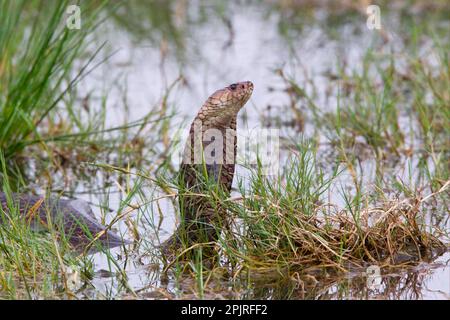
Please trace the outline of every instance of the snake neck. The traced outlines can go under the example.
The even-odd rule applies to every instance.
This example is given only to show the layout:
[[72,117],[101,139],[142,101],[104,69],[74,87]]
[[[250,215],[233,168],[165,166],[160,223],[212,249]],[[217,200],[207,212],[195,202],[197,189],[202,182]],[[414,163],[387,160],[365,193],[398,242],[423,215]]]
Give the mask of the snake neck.
[[242,107],[240,103],[234,103],[230,101],[220,107],[213,95],[205,102],[199,111],[192,125],[200,123],[204,131],[210,129],[214,129],[225,130],[230,128],[233,124],[239,111]]
[[[183,158],[183,163],[188,164],[201,164],[204,156],[217,164],[235,164],[237,146],[236,123],[237,117],[236,115],[225,123],[221,121],[219,122],[212,119],[204,119],[203,121],[197,116],[190,128],[189,137],[185,146]],[[214,156],[211,156],[211,152],[213,152]],[[208,162],[205,164],[213,164]]]

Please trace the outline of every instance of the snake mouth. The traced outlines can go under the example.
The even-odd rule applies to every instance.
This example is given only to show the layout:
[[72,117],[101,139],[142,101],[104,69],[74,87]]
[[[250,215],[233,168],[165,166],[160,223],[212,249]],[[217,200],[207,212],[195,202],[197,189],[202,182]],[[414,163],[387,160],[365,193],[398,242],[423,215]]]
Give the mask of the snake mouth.
[[245,82],[249,90],[253,91],[254,85],[251,81],[247,81]]
[[254,87],[253,83],[250,81],[245,81],[240,84],[242,89],[244,93],[242,100],[244,101],[244,105],[248,100],[252,94]]

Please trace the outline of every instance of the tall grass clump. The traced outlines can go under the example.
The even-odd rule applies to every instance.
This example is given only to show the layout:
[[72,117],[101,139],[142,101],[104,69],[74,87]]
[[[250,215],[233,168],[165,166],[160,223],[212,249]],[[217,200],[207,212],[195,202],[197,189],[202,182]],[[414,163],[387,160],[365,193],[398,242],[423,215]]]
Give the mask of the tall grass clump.
[[90,8],[80,4],[82,13],[81,29],[69,29],[66,25],[66,9],[72,2],[64,0],[55,2],[18,0],[20,1],[0,1],[0,152],[2,169],[0,191],[5,193],[10,200],[7,205],[0,208],[0,296],[14,298],[54,297],[59,294],[71,294],[69,287],[67,275],[68,266],[80,264],[74,256],[67,241],[50,226],[49,232],[44,234],[33,231],[12,199],[11,190],[22,190],[25,185],[24,179],[20,177],[13,184],[8,175],[11,169],[11,160],[22,153],[26,147],[32,144],[41,144],[46,140],[52,140],[52,136],[41,136],[48,119],[57,108],[68,108],[66,96],[89,70],[90,65],[98,51],[94,52],[90,58],[80,61],[80,57],[88,53],[89,35],[99,23],[97,10],[102,7]]
[[98,12],[91,8],[83,8],[81,29],[69,29],[66,25],[66,8],[72,3],[66,0],[49,3],[45,1],[0,1],[0,147],[3,151],[6,158],[10,158],[22,151],[30,142],[30,136],[34,136],[33,142],[39,141],[39,127],[54,109],[63,106],[63,98],[87,71],[91,58],[76,72],[74,70],[78,58],[85,52],[89,34],[96,26]]
[[[389,201],[376,205],[361,194],[351,195],[347,192],[343,193],[344,202],[340,204],[329,202],[331,192],[335,192],[339,169],[326,173],[320,169],[315,150],[308,145],[300,145],[293,151],[293,156],[285,163],[281,175],[277,177],[264,176],[258,168],[250,179],[251,193],[241,187],[242,198],[240,203],[235,203],[229,210],[235,214],[234,229],[227,233],[220,244],[229,260],[249,269],[262,271],[287,270],[297,271],[312,268],[327,268],[337,271],[345,271],[352,267],[362,267],[372,263],[383,265],[394,265],[413,262],[419,259],[426,259],[445,249],[441,241],[435,236],[428,232],[428,227],[422,223],[421,205],[430,197],[414,197],[397,201]],[[439,192],[446,192],[446,187]]]

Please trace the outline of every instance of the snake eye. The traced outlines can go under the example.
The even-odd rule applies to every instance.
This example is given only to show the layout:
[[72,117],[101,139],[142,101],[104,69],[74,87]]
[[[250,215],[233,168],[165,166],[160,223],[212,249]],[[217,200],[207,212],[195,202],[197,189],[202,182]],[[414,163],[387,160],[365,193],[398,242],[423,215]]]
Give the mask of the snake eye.
[[232,84],[229,86],[231,90],[235,90],[237,88],[237,84]]

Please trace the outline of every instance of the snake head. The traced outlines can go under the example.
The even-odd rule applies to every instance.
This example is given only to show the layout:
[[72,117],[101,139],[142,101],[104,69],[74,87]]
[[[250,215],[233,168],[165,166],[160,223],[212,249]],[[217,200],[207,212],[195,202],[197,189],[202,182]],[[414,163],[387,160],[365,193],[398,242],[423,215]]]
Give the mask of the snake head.
[[253,83],[249,81],[234,83],[222,89],[218,90],[210,96],[201,109],[199,115],[202,114],[202,118],[207,118],[204,120],[212,119],[221,124],[225,124],[235,117],[239,111],[249,99],[253,91]]
[[225,90],[229,95],[229,99],[230,99],[236,104],[240,106],[239,109],[243,107],[250,97],[253,91],[253,83],[249,81],[244,81],[246,82],[242,82],[234,83],[225,88]]

